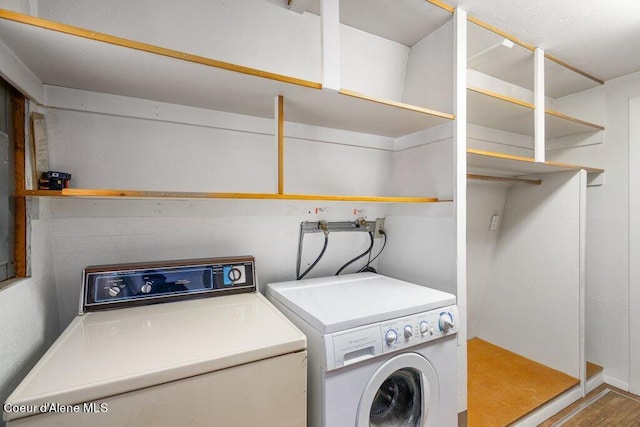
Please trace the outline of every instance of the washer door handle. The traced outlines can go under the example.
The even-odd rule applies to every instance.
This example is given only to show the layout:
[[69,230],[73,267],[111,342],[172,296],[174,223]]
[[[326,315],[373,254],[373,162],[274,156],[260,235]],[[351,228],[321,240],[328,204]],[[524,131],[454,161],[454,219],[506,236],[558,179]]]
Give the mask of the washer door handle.
[[371,358],[375,356],[375,346],[370,346],[363,348],[345,353],[343,356],[343,366],[345,366],[365,360]]

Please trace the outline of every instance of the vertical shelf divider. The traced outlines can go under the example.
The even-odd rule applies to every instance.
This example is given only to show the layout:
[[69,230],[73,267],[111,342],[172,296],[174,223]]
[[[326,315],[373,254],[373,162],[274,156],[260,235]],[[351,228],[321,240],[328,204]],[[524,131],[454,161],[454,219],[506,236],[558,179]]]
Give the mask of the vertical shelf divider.
[[[467,216],[466,188],[467,184],[467,45],[467,12],[457,7],[454,12],[454,112],[455,116],[454,123],[453,160],[454,204],[455,208],[454,215],[455,229],[456,261],[457,303],[460,309],[460,325],[467,325],[467,261],[466,238]],[[458,371],[459,407],[466,411],[467,407],[467,333],[466,326],[462,326],[458,335],[458,360],[460,364]]]
[[543,49],[536,48],[534,52],[534,103],[535,107],[534,114],[534,157],[536,162],[545,163],[545,118],[545,87],[544,64],[545,57]]
[[278,95],[275,100],[276,120],[276,135],[278,151],[278,194],[284,194],[284,98],[282,95]]
[[322,32],[321,36],[322,44],[322,87],[338,91],[341,87],[340,44],[340,25],[339,0],[321,0],[321,24]]

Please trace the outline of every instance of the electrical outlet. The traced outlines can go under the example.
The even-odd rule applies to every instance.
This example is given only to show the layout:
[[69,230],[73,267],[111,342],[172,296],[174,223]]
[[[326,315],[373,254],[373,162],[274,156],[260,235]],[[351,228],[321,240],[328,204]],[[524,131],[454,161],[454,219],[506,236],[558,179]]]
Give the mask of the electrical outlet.
[[493,215],[491,219],[490,226],[490,231],[495,231],[498,229],[499,223],[499,216],[497,215]]
[[374,238],[380,238],[382,237],[382,233],[380,233],[380,231],[384,231],[384,226],[385,218],[377,218],[375,222]]

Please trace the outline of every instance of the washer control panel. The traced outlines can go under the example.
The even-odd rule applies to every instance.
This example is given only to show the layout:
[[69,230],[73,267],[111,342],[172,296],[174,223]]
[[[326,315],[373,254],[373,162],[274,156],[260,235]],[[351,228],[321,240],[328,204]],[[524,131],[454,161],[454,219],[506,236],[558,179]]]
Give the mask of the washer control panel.
[[326,351],[326,367],[328,371],[353,364],[386,353],[397,351],[426,343],[459,332],[457,305],[453,305],[425,312],[331,334],[324,336],[324,343]]
[[458,332],[458,315],[457,306],[454,305],[431,311],[388,321],[381,323],[382,332],[384,337],[383,353],[394,351],[416,345]]
[[97,266],[87,267],[83,273],[83,291],[80,312],[100,310],[135,305],[140,305],[206,296],[214,296],[231,293],[246,292],[256,292],[256,285],[253,257],[240,257],[236,258],[217,258],[175,261]]

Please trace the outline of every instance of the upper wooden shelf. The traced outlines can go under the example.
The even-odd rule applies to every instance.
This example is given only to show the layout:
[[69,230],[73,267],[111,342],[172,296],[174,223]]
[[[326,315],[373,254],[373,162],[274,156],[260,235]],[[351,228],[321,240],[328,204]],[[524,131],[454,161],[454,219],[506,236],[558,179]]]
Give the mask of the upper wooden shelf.
[[[535,46],[528,44],[505,32],[469,15],[468,38],[468,67],[472,69],[532,91],[534,90],[534,67],[533,54]],[[600,79],[574,67],[548,53],[545,53],[545,96],[555,99],[602,85],[604,82]],[[506,39],[514,44],[509,47],[510,43],[503,43]]]
[[144,43],[0,9],[0,39],[44,84],[131,97],[274,119],[274,97],[283,95],[287,104],[287,121],[394,137],[402,136],[452,120],[452,115],[396,102],[371,98],[361,95],[323,90],[321,83],[273,73]]
[[584,169],[589,174],[599,174],[604,172],[604,169],[549,161],[542,163],[537,162],[532,158],[474,149],[467,149],[467,162],[469,170],[479,171],[484,173],[491,171],[510,177],[517,176]]
[[[503,130],[523,135],[534,136],[534,105],[530,103],[480,88],[469,87],[467,92],[468,122],[482,126]],[[545,135],[547,139],[589,132],[602,131],[605,127],[578,119],[546,108],[545,113]]]
[[380,203],[433,203],[440,202],[439,198],[423,197],[401,197],[367,196],[324,195],[306,194],[247,193],[199,192],[183,192],[161,191],[106,189],[82,189],[68,188],[61,190],[24,190],[17,193],[18,196],[25,197],[83,198],[124,199],[144,199],[148,198],[165,199],[235,199],[240,200],[245,199],[276,200],[306,200],[363,202]]

